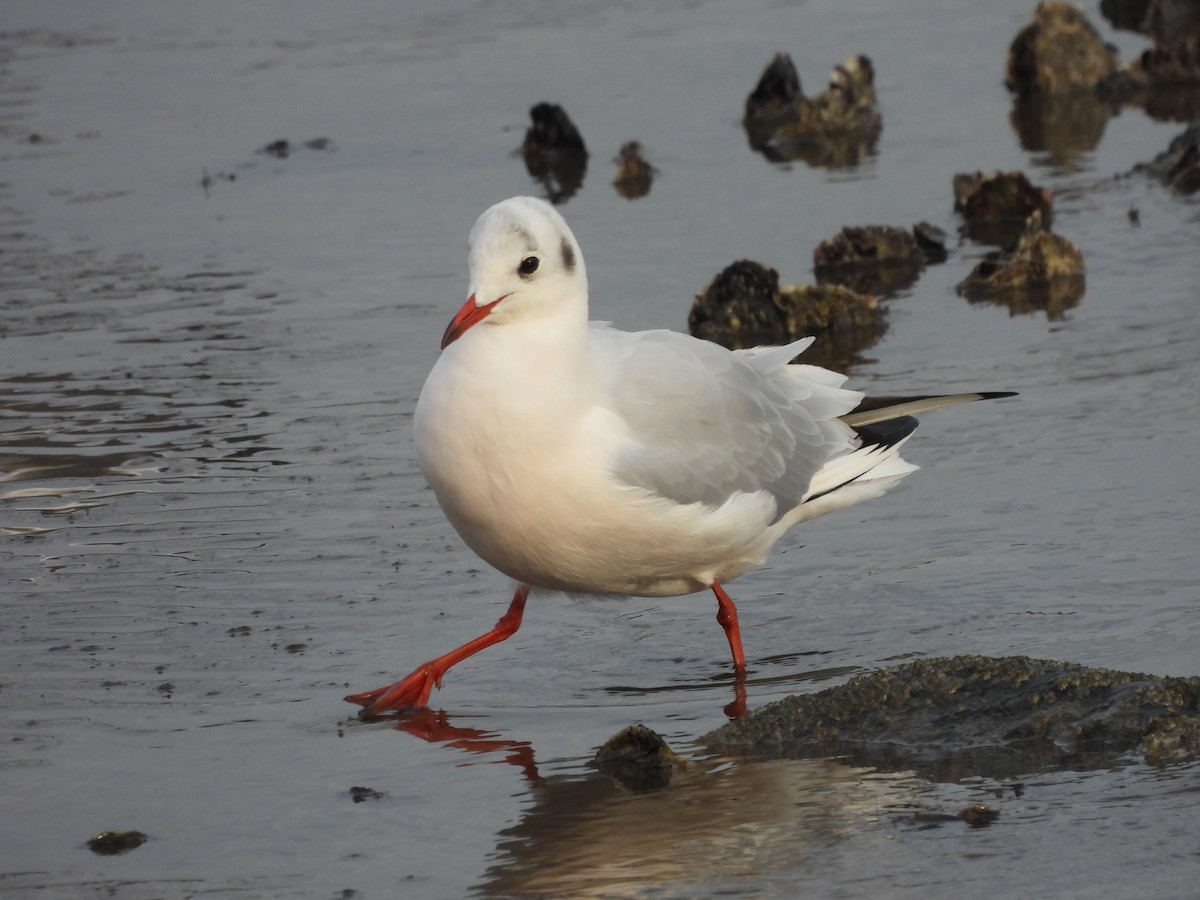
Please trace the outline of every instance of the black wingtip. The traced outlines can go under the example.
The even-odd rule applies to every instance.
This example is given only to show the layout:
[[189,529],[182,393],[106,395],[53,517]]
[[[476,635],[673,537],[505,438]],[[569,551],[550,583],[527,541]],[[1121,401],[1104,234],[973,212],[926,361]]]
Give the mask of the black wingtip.
[[860,437],[865,445],[875,447],[888,447],[897,444],[914,432],[918,425],[918,420],[911,416],[902,416],[897,418],[862,426],[855,427],[855,431]]
[[983,400],[992,399],[996,399],[1008,397],[1018,396],[1018,392],[1012,391],[992,391],[988,392],[978,392],[978,396]]

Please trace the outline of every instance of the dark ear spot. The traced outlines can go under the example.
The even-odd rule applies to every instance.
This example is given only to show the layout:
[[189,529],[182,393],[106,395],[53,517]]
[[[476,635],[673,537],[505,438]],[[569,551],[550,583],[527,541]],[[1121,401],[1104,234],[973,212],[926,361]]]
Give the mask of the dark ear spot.
[[568,274],[572,274],[576,263],[574,250],[568,240],[564,238],[561,243],[561,248],[563,267]]

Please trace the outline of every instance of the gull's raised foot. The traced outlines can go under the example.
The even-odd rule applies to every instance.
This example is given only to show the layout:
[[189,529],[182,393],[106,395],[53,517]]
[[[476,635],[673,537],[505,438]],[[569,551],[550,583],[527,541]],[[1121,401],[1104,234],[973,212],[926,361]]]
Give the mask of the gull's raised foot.
[[359,714],[359,718],[370,718],[385,712],[420,708],[426,706],[434,686],[440,682],[440,677],[435,671],[432,663],[425,663],[405,678],[392,684],[372,690],[346,696],[345,700],[363,707]]

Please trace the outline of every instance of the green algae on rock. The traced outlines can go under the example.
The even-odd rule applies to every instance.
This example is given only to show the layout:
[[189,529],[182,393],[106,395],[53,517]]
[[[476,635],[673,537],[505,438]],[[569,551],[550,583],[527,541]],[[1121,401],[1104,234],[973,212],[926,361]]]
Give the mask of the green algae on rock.
[[760,758],[844,757],[847,762],[893,771],[910,769],[934,780],[952,780],[972,776],[999,777],[1055,769],[1090,769],[1104,767],[1137,753],[1154,766],[1195,759],[1200,753],[1200,677],[1171,678],[1088,667],[1074,663],[1019,657],[960,656],[921,660],[855,677],[845,685],[772,703],[699,739],[714,752]]

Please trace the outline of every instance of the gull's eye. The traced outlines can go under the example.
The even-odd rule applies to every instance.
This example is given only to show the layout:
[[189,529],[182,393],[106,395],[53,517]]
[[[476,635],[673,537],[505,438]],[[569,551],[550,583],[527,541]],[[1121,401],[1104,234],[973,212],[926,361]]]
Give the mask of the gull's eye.
[[527,277],[533,274],[539,268],[539,259],[535,256],[529,256],[522,260],[518,268],[518,273],[523,277]]

